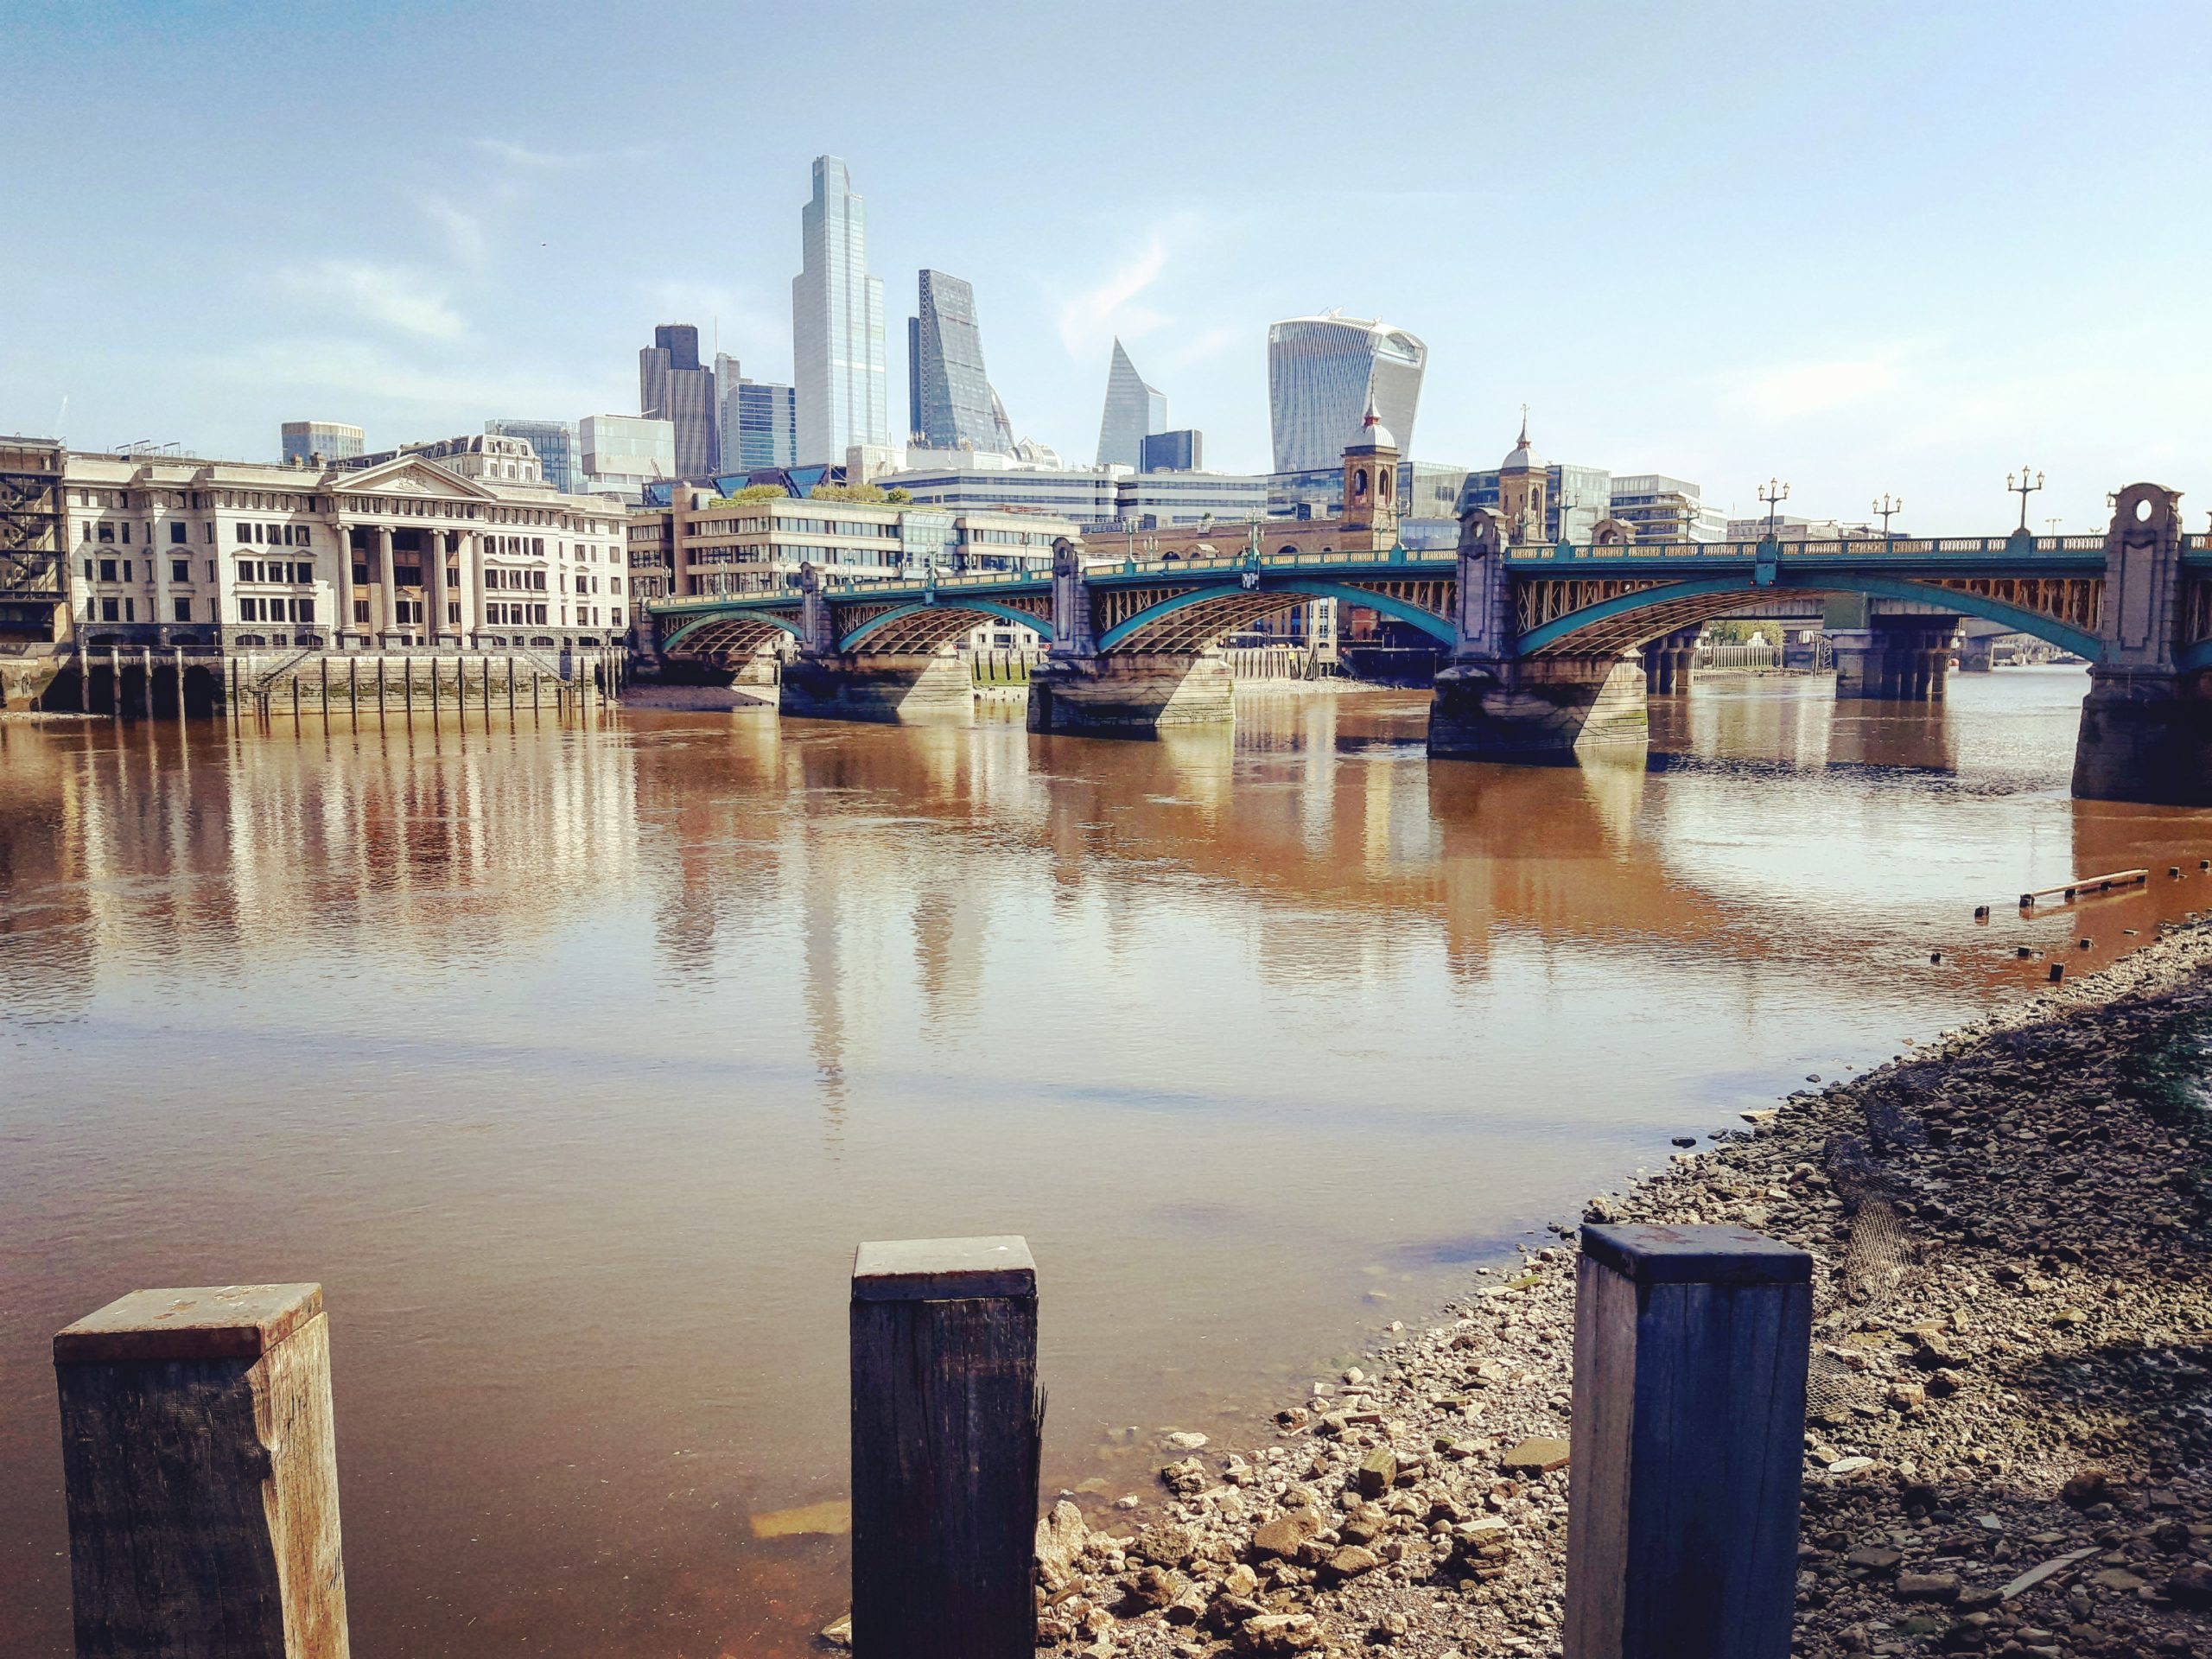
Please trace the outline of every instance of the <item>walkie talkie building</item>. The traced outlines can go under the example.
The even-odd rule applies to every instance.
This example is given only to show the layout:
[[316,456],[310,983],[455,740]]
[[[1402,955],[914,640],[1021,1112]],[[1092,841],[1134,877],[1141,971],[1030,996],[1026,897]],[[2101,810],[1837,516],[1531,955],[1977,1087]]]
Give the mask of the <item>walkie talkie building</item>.
[[1413,455],[1414,429],[1427,353],[1426,343],[1407,332],[1377,321],[1349,318],[1334,310],[1320,315],[1277,321],[1268,328],[1268,354],[1274,467],[1278,474],[1336,467],[1350,436],[1358,429],[1370,397],[1383,425],[1396,436],[1402,454]]

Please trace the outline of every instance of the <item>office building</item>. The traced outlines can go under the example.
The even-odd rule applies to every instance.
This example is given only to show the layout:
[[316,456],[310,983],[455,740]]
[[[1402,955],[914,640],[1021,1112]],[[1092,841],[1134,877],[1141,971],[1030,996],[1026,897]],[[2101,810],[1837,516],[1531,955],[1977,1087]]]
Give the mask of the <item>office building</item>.
[[521,439],[529,443],[542,467],[544,482],[564,493],[580,493],[582,477],[576,427],[573,422],[493,418],[484,423],[486,434]]
[[1091,527],[1110,525],[1117,522],[1116,474],[1109,469],[1050,467],[1018,463],[1004,456],[964,452],[910,452],[906,467],[873,480],[883,487],[906,489],[916,505],[939,505],[963,512],[1005,511],[1038,512]]
[[390,450],[358,456],[335,465],[340,471],[361,471],[381,467],[407,455],[433,461],[457,476],[520,484],[538,484],[545,481],[541,462],[530,442],[522,438],[488,434],[460,435],[441,440],[417,442]]
[[1011,454],[1015,442],[1003,409],[987,378],[971,283],[943,272],[925,269],[918,273],[918,315],[909,321],[909,413],[914,442],[933,450],[962,450]]
[[792,294],[798,459],[800,464],[837,464],[851,445],[889,442],[882,281],[867,275],[864,200],[851,191],[845,162],[835,156],[820,156],[812,163],[812,196],[802,212],[802,271],[793,279]]
[[1717,543],[1727,537],[1728,524],[1724,510],[1704,503],[1699,484],[1662,474],[1617,474],[1611,480],[1611,516],[1632,528],[1639,543]]
[[416,446],[345,467],[238,463],[159,454],[73,454],[65,458],[70,599],[78,637],[89,646],[325,649],[431,644],[467,650],[612,645],[629,624],[623,513],[602,499],[562,494],[539,481],[500,477],[505,464],[533,459],[524,440],[474,435]]
[[654,346],[639,350],[640,416],[669,422],[673,429],[676,466],[678,474],[710,473],[722,463],[717,433],[718,405],[715,373],[699,362],[697,329],[689,324],[668,324],[656,327]]
[[339,423],[314,421],[294,421],[281,423],[282,459],[288,463],[308,463],[319,454],[326,461],[335,461],[359,457],[365,450],[365,430],[359,426]]
[[742,376],[738,359],[719,353],[714,362],[718,401],[719,472],[730,473],[796,466],[796,394],[791,385],[752,380]]
[[[67,543],[64,498],[65,451],[59,441],[25,436],[0,436],[0,640],[13,645],[44,645],[63,638],[67,627],[67,585],[62,563]],[[14,695],[0,683],[0,703]]]
[[1266,518],[1270,480],[1266,475],[1235,475],[1189,472],[1155,472],[1116,477],[1114,528],[1145,531],[1205,524],[1238,525]]
[[1096,460],[1098,466],[1122,466],[1135,471],[1141,467],[1143,439],[1166,429],[1168,409],[1165,395],[1144,382],[1118,337],[1113,344]]
[[1881,538],[1882,531],[1866,523],[1849,524],[1832,518],[1817,520],[1783,513],[1770,521],[1768,517],[1726,518],[1723,535],[1716,539],[1734,543],[1755,543],[1772,533],[1782,541],[1834,541]]
[[593,494],[612,494],[633,502],[640,499],[646,483],[677,477],[674,424],[664,419],[605,414],[585,416],[580,423],[579,441],[587,490]]
[[1198,472],[1203,470],[1203,435],[1194,429],[1179,429],[1149,434],[1143,438],[1140,450],[1140,472],[1148,474],[1161,472]]
[[1279,474],[1335,468],[1347,433],[1357,429],[1370,402],[1403,449],[1410,450],[1427,355],[1427,346],[1414,335],[1377,321],[1347,318],[1333,310],[1320,315],[1277,321],[1268,328],[1269,392],[1274,471]]

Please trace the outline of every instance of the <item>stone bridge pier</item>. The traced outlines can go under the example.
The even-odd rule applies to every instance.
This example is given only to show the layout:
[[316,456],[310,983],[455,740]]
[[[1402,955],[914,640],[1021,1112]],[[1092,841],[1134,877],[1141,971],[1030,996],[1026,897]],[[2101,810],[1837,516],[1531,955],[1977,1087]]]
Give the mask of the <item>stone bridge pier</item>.
[[836,613],[814,566],[801,569],[800,650],[781,671],[778,712],[787,716],[884,722],[934,717],[967,717],[973,709],[973,680],[969,664],[948,650],[870,652],[842,649]]
[[1643,648],[1642,656],[1646,690],[1649,695],[1685,696],[1690,691],[1694,677],[1696,642],[1701,630],[1696,626],[1676,630],[1649,643]]
[[1463,517],[1457,562],[1455,644],[1451,660],[1436,673],[1429,720],[1427,751],[1433,756],[1531,763],[1567,764],[1580,751],[1642,747],[1649,737],[1644,671],[1637,655],[1520,655],[1504,518],[1490,509],[1474,509]]
[[1090,589],[1084,578],[1081,550],[1064,540],[1055,544],[1052,586],[1053,639],[1046,659],[1032,669],[1027,723],[1032,732],[1142,734],[1166,727],[1230,722],[1234,720],[1233,682],[1217,649],[1190,653],[1100,652],[1092,620]]
[[1946,696],[1953,639],[1959,624],[1955,615],[1884,615],[1869,616],[1866,627],[1831,630],[1828,636],[1835,665],[1837,698],[1910,702],[1942,701]]
[[2140,482],[2120,491],[2106,544],[2106,568],[2100,617],[2101,658],[2093,667],[2077,739],[2072,792],[2078,798],[2195,806],[2212,805],[2212,673],[2183,666],[2189,593],[2183,563],[2179,493]]

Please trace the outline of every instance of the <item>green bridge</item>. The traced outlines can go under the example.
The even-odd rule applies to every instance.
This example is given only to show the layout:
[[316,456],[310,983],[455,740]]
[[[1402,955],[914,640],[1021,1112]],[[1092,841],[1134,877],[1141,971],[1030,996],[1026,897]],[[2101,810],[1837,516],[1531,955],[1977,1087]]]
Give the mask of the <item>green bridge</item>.
[[2177,492],[2140,483],[2119,492],[2111,527],[2101,536],[1643,543],[1610,520],[1589,544],[1514,545],[1497,512],[1470,511],[1453,551],[1282,552],[1137,562],[1093,559],[1077,541],[1056,543],[1052,574],[974,574],[863,582],[825,582],[810,567],[790,588],[763,594],[653,601],[646,607],[659,652],[747,674],[782,634],[798,647],[781,675],[781,707],[791,715],[882,720],[966,708],[969,677],[948,648],[977,626],[1011,621],[1037,631],[1049,650],[1032,680],[1029,724],[1039,731],[1147,733],[1163,724],[1231,719],[1231,687],[1215,646],[1262,618],[1322,598],[1367,608],[1433,639],[1440,650],[1428,741],[1433,755],[1554,763],[1586,748],[1643,741],[1646,697],[1686,686],[1688,641],[1712,619],[1791,601],[1855,600],[1855,627],[1832,631],[1840,696],[1941,698],[1955,631],[1967,616],[2048,640],[2093,665],[2074,782],[2083,797],[2212,803],[2212,538],[2182,535]]

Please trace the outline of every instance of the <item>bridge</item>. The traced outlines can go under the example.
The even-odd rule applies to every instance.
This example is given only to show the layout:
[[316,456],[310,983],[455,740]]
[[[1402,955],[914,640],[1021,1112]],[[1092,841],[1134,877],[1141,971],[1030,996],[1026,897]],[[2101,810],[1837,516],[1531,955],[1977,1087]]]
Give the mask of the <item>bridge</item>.
[[2073,785],[2082,797],[2212,805],[2212,538],[2182,534],[2177,492],[2142,483],[2122,489],[2104,535],[1645,543],[1611,520],[1589,544],[1515,544],[1497,512],[1470,511],[1455,550],[1282,551],[1150,561],[1092,561],[1078,542],[1057,543],[1052,575],[982,573],[874,582],[826,583],[811,567],[783,592],[651,602],[650,617],[661,652],[758,675],[763,649],[787,634],[798,650],[781,677],[780,707],[793,715],[883,720],[967,709],[969,674],[948,648],[975,626],[1010,620],[1040,633],[1049,651],[1032,681],[1028,721],[1033,731],[1137,734],[1233,717],[1232,687],[1216,646],[1260,618],[1322,598],[1366,607],[1433,638],[1447,655],[1434,685],[1427,747],[1436,756],[1556,764],[1584,749],[1646,741],[1646,697],[1686,689],[1688,642],[1710,620],[1794,597],[1829,599],[1839,696],[1919,701],[1942,696],[1954,632],[1967,617],[2047,639],[2092,664]]

